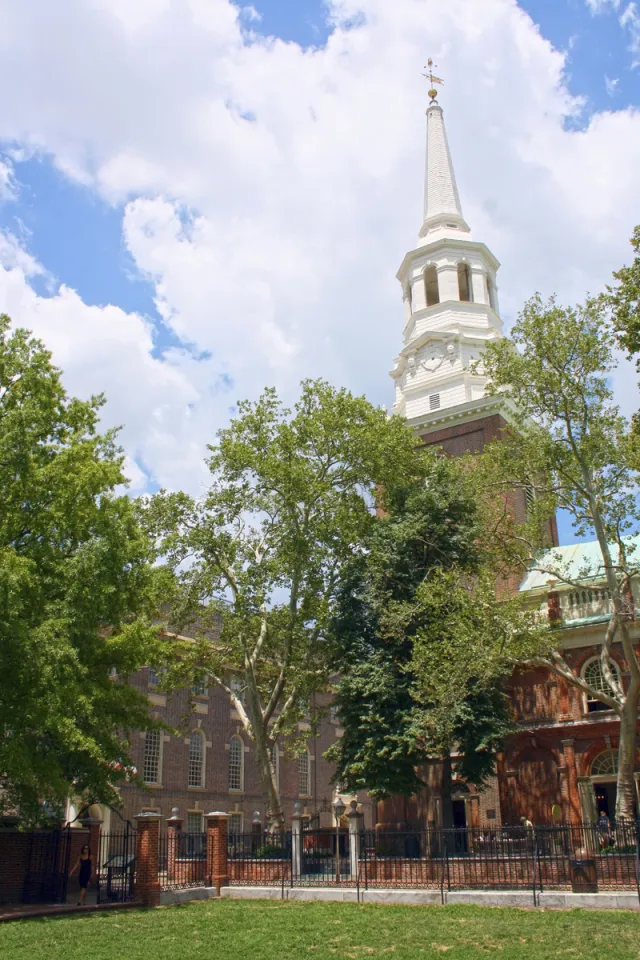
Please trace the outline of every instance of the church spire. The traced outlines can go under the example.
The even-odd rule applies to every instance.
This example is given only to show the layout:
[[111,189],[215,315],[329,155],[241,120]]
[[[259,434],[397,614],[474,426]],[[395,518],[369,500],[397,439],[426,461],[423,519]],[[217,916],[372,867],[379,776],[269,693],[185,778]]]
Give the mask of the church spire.
[[433,60],[428,60],[429,74],[424,74],[430,83],[429,94],[431,101],[427,110],[427,138],[423,224],[420,233],[421,238],[436,230],[460,230],[469,234],[469,228],[464,219],[444,122],[443,111],[437,100],[437,91],[434,85],[445,82],[432,74]]
[[502,324],[499,313],[496,279],[499,263],[485,244],[473,240],[463,216],[441,108],[437,101],[436,85],[443,81],[433,75],[434,64],[429,60],[428,72],[430,104],[427,110],[427,151],[424,220],[417,245],[407,252],[397,274],[402,290],[404,305],[403,345],[391,372],[395,385],[394,412],[403,416],[418,429],[436,429],[436,425],[461,418],[471,420],[484,416],[496,399],[486,396],[487,379],[477,364],[487,343],[502,337]]

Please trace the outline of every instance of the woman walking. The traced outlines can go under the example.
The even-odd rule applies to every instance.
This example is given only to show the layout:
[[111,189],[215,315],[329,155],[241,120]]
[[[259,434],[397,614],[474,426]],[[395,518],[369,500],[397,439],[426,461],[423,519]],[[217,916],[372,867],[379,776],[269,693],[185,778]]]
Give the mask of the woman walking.
[[85,844],[81,849],[80,855],[74,866],[70,872],[70,876],[74,875],[77,870],[79,870],[79,876],[80,898],[77,905],[85,905],[87,889],[92,880],[93,868],[92,859],[89,845]]

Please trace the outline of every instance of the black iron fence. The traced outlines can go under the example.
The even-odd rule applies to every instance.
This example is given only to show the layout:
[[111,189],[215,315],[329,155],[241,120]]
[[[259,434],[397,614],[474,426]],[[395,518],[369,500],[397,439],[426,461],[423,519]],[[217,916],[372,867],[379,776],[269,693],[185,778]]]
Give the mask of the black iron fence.
[[23,903],[62,903],[66,901],[72,837],[70,828],[57,828],[49,830],[34,830],[29,836],[26,868],[23,887]]
[[101,833],[98,854],[95,860],[95,883],[98,903],[107,902],[127,902],[133,900],[134,894],[136,847],[136,830],[126,823],[121,829],[113,832]]
[[360,831],[349,834],[346,830],[314,829],[296,833],[262,834],[258,832],[230,836],[228,850],[230,883],[242,885],[278,884],[284,886],[344,885],[367,888],[383,887],[424,888],[443,891],[461,889],[530,889],[534,897],[545,888],[583,892],[635,890],[640,898],[640,822],[628,822],[602,826],[598,824],[563,824],[539,827],[507,826],[495,829],[467,828],[444,830],[429,829],[400,832]]
[[228,840],[228,862],[229,880],[231,884],[246,885],[290,885],[292,873],[293,846],[291,832],[266,833],[258,830],[250,833],[242,833],[230,834]]
[[161,888],[167,890],[203,886],[208,885],[207,868],[207,845],[208,839],[206,833],[185,833],[178,831],[169,831],[160,835],[158,855],[158,877]]
[[628,821],[605,827],[595,824],[565,824],[527,828],[522,826],[493,829],[472,828],[388,833],[369,831],[360,834],[358,857],[361,884],[365,887],[376,886],[423,887],[435,889],[571,889],[577,892],[635,889],[640,897],[640,823]]

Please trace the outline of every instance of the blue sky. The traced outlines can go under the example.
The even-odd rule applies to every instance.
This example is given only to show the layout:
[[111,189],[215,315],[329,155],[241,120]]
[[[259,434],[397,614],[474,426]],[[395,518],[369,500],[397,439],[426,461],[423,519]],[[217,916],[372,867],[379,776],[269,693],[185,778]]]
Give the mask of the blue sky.
[[[603,284],[623,259],[640,197],[635,159],[640,101],[640,7],[627,0],[519,0],[548,44],[515,18],[512,0],[423,0],[341,0],[349,13],[336,27],[320,0],[255,0],[238,25],[228,0],[208,0],[212,22],[197,22],[189,0],[96,0],[91,6],[60,0],[54,15],[46,0],[0,1],[7,14],[6,37],[0,41],[0,79],[14,91],[0,110],[0,229],[14,238],[0,247],[0,294],[18,321],[31,326],[51,344],[75,391],[106,390],[112,422],[122,423],[136,489],[200,483],[203,450],[238,399],[271,382],[290,395],[303,375],[323,375],[389,406],[392,386],[386,374],[401,343],[401,314],[393,275],[416,229],[422,185],[424,88],[418,74],[427,57],[441,48],[448,127],[466,212],[502,261],[501,304],[506,323],[535,288],[576,298],[592,283]],[[486,48],[487,84],[499,77],[493,103],[482,96],[481,75]],[[287,48],[251,45],[250,31],[285,41]],[[360,5],[371,14],[370,24],[357,15]],[[558,76],[559,53],[566,55],[563,77]],[[567,91],[583,105],[567,108]]]
[[[137,270],[122,241],[122,206],[106,203],[92,191],[78,185],[56,170],[46,155],[15,164],[15,174],[20,186],[17,202],[5,203],[0,209],[0,226],[27,237],[30,251],[55,279],[76,289],[87,304],[116,303],[125,310],[146,313],[158,324],[157,336],[160,347],[180,342],[162,322],[154,307],[153,288]],[[575,125],[585,124],[594,111],[640,105],[640,68],[634,66],[628,49],[629,39],[619,24],[619,12],[612,7],[595,16],[590,13],[584,0],[520,0],[519,6],[530,15],[542,33],[557,49],[569,51],[567,78],[572,94],[585,98],[585,108]],[[253,5],[261,19],[250,22],[254,31],[307,47],[324,46],[332,30],[325,4],[319,0],[256,0]],[[36,279],[35,284],[44,292],[44,281]]]

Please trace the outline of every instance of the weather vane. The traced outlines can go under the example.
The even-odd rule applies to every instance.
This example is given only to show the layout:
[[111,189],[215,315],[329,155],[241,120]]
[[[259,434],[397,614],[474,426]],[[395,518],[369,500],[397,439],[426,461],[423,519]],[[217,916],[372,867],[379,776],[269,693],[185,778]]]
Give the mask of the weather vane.
[[428,92],[432,102],[436,100],[437,92],[435,84],[443,85],[444,81],[433,74],[433,68],[437,66],[430,57],[424,69],[429,71],[422,75],[430,82],[430,88]]

